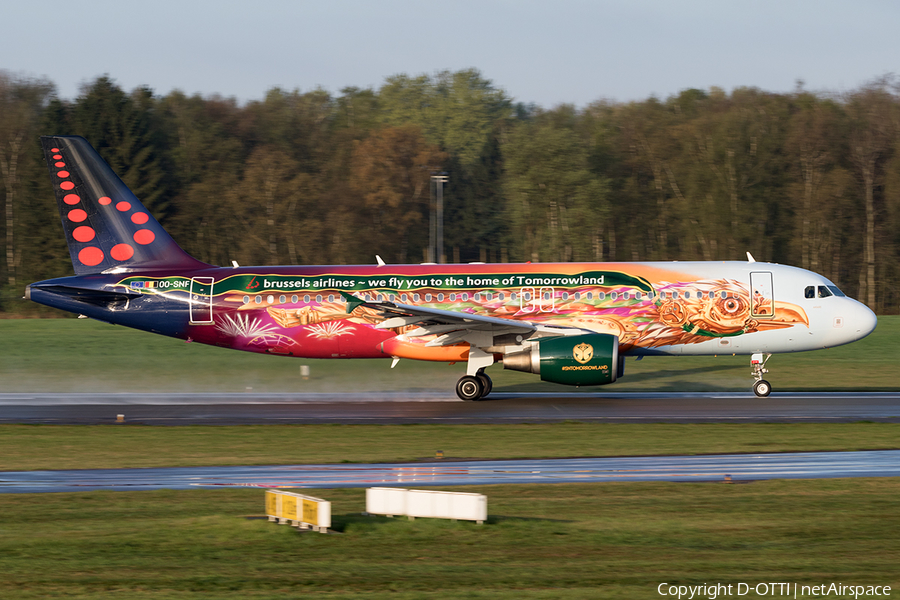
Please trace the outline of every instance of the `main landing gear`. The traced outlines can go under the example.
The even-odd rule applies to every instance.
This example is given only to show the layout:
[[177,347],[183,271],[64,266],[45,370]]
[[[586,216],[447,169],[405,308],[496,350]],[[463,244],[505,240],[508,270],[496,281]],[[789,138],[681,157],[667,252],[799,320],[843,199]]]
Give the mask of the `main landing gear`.
[[767,361],[771,358],[772,354],[766,354],[765,356],[761,353],[751,355],[751,366],[753,370],[752,374],[755,380],[753,386],[753,390],[756,396],[761,397],[766,397],[772,392],[771,384],[767,381],[763,379],[763,374],[768,373],[768,369],[765,368]]
[[489,376],[484,373],[483,370],[479,370],[475,376],[466,375],[459,379],[456,388],[456,392],[459,398],[465,401],[477,401],[489,395],[492,389],[492,381]]

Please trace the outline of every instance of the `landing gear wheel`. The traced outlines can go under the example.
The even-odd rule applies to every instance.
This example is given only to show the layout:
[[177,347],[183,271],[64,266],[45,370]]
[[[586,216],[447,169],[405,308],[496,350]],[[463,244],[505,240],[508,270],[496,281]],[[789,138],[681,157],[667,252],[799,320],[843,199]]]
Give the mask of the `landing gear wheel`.
[[483,372],[479,372],[476,376],[481,380],[484,390],[481,396],[481,398],[487,397],[491,392],[492,390],[492,381],[490,377]]
[[767,397],[771,392],[771,385],[768,381],[760,379],[753,384],[753,390],[756,396],[761,397]]
[[485,393],[485,386],[481,379],[477,377],[467,375],[459,379],[456,388],[456,392],[459,398],[464,401],[475,401],[481,398]]

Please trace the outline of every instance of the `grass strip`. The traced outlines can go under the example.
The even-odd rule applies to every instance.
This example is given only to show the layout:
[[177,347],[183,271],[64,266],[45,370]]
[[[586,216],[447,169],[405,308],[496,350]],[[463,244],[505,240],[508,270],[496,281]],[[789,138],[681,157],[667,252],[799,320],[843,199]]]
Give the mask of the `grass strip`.
[[333,501],[334,525],[343,535],[301,534],[290,528],[247,517],[262,514],[263,490],[104,492],[0,496],[0,597],[26,600],[34,598],[225,599],[344,598],[514,598],[518,599],[651,598],[660,583],[678,584],[784,582],[817,585],[833,582],[900,587],[900,509],[900,479],[894,478],[756,482],[742,485],[651,483],[512,485],[451,488],[488,494],[490,520],[484,525],[422,519],[414,521],[359,516],[364,507],[363,489],[315,490],[315,495]]
[[436,450],[442,450],[446,459],[494,459],[809,451],[834,451],[900,448],[900,423],[799,424],[631,424],[557,423],[549,424],[476,425],[276,425],[158,427],[135,425],[0,425],[0,470],[25,470],[316,463],[365,462],[396,462],[434,459]]

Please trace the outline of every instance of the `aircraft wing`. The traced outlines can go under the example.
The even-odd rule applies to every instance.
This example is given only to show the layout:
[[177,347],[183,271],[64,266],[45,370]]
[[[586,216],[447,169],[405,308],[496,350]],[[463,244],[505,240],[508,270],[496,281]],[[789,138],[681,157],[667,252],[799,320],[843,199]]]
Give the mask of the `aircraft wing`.
[[467,341],[474,346],[484,347],[493,345],[494,338],[505,335],[519,335],[525,338],[537,332],[547,335],[570,335],[589,332],[581,329],[538,325],[530,322],[491,317],[462,312],[452,311],[388,302],[369,302],[342,291],[342,295],[348,303],[347,311],[351,312],[361,305],[378,311],[386,319],[375,328],[387,329],[412,325],[419,325],[417,329],[406,332],[405,336],[410,338],[437,335],[438,337],[424,345],[428,347],[445,346]]

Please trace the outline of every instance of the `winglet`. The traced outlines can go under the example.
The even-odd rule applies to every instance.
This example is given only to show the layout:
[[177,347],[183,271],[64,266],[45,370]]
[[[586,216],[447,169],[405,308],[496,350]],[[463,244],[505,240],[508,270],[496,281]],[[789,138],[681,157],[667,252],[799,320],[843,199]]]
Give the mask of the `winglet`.
[[752,263],[755,263],[756,261],[749,251],[746,252],[748,262]]
[[347,309],[348,314],[352,313],[355,309],[367,302],[353,295],[343,291],[339,291],[341,295],[348,304]]

